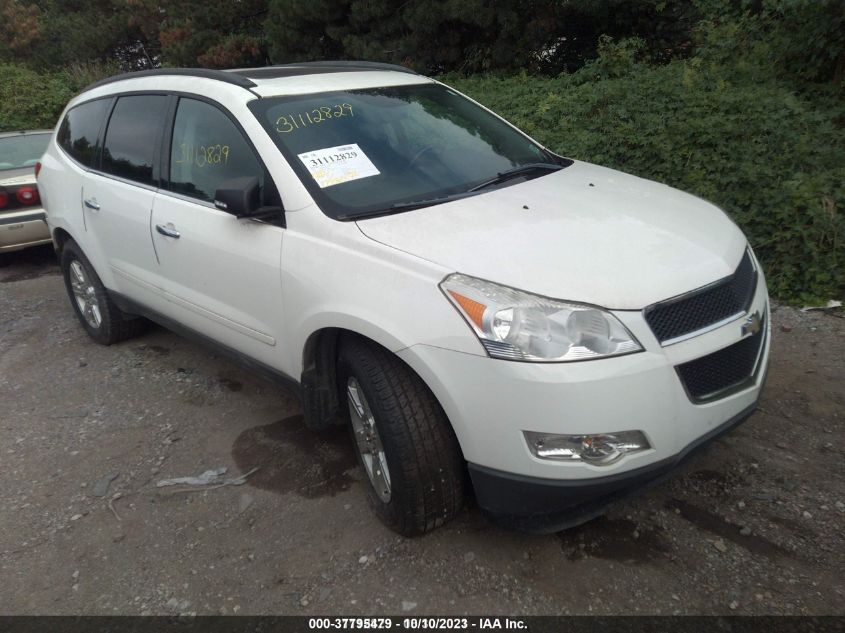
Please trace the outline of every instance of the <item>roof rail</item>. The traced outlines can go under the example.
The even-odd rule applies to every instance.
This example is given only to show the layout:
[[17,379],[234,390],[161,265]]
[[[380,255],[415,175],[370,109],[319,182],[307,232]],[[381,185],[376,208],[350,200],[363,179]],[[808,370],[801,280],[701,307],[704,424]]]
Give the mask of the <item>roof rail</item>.
[[218,70],[199,68],[161,68],[124,73],[96,81],[84,88],[82,92],[122,80],[153,76],[185,76],[212,79],[248,89],[257,86],[251,79],[268,79],[301,75],[341,72],[348,72],[372,70],[380,70],[419,74],[408,68],[393,64],[365,61],[312,61],[298,63],[263,67],[226,70]]
[[341,61],[312,61],[254,68],[233,69],[228,72],[249,78],[260,79],[268,79],[292,76],[326,73],[363,71],[372,70],[379,70],[400,72],[418,75],[414,70],[398,65],[386,63],[366,61],[353,61],[343,60]]
[[199,68],[158,68],[155,69],[131,72],[120,74],[97,81],[84,88],[82,92],[118,81],[150,76],[186,76],[211,79],[231,84],[247,89],[257,86],[244,75],[218,70]]

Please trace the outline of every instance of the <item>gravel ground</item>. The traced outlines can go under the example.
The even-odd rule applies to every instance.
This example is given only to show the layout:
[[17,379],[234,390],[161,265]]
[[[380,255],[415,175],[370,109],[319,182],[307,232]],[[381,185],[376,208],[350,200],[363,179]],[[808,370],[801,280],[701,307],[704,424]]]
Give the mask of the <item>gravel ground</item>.
[[[845,371],[845,320],[842,315],[777,308],[773,315],[774,337],[770,374],[759,410],[749,421],[713,445],[673,479],[584,526],[555,535],[536,538],[505,532],[489,524],[471,504],[453,523],[421,539],[403,539],[383,528],[368,510],[346,430],[315,434],[304,429],[295,396],[247,373],[208,350],[157,327],[142,337],[107,349],[90,342],[72,313],[50,248],[4,256],[0,273],[0,403],[0,576],[3,586],[1,611],[6,614],[424,614],[845,614],[843,519],[845,515]],[[259,468],[244,484],[182,492],[156,487],[156,481],[225,467],[230,478]]]

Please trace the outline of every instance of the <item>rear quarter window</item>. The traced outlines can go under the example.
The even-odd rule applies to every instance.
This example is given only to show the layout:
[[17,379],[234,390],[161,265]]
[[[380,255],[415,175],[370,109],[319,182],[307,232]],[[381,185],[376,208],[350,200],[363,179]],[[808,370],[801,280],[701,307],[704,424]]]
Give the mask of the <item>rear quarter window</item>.
[[59,129],[57,136],[57,142],[70,156],[85,166],[92,167],[99,147],[99,134],[110,104],[110,99],[100,99],[79,105],[68,111]]
[[163,128],[168,97],[162,95],[121,96],[117,101],[110,117],[103,145],[101,168],[103,172],[144,184],[153,184],[153,167],[158,139]]

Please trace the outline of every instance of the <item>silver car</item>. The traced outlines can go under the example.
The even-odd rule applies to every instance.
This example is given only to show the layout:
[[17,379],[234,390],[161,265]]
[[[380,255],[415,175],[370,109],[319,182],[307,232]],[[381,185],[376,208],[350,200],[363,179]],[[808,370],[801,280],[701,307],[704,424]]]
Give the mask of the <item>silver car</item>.
[[29,247],[51,242],[50,235],[36,182],[36,166],[46,148],[52,134],[52,130],[32,130],[0,133],[0,253],[20,250]]

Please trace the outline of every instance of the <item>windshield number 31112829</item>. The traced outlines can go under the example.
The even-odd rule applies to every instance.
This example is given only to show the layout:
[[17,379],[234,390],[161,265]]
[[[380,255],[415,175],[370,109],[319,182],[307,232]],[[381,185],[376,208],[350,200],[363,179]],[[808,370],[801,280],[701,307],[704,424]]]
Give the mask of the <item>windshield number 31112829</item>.
[[354,151],[346,152],[334,154],[314,159],[311,159],[311,166],[316,167],[333,163],[340,162],[356,158],[359,155]]

